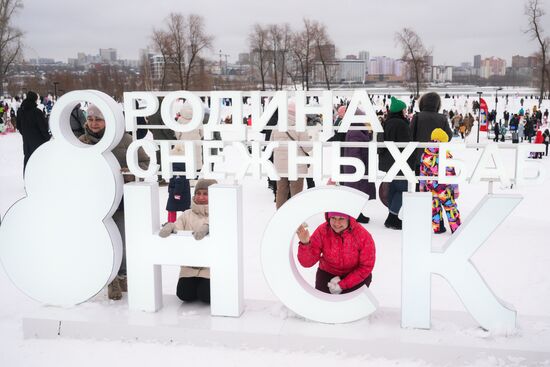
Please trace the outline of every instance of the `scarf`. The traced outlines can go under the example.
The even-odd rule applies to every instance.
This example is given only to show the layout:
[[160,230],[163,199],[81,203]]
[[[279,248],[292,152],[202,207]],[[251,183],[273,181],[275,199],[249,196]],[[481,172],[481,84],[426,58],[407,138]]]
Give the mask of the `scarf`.
[[85,128],[84,141],[87,144],[94,145],[98,143],[101,139],[105,133],[105,129],[103,129],[96,133],[90,130],[87,124],[85,124]]

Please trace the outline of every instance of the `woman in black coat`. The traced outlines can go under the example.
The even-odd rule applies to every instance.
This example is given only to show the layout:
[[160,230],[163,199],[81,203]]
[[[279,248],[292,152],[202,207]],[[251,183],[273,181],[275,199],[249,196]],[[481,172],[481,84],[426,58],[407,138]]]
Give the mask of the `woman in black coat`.
[[17,114],[17,128],[22,135],[23,139],[24,163],[24,170],[30,157],[37,148],[44,143],[50,140],[50,136],[49,132],[48,123],[42,111],[37,108],[38,95],[34,92],[30,91],[27,94],[26,98],[22,103]]

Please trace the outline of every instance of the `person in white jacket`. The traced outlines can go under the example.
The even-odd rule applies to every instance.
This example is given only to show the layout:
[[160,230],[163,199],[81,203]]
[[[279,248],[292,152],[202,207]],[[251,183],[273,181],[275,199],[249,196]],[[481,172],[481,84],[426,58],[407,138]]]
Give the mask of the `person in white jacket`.
[[[191,208],[182,213],[178,218],[175,223],[166,223],[159,232],[159,236],[164,238],[179,230],[184,231],[192,231],[193,237],[197,240],[202,240],[209,232],[208,191],[208,187],[218,182],[214,180],[201,179],[196,183],[194,194],[192,199]],[[189,302],[199,300],[208,304],[210,303],[210,269],[206,267],[196,267],[182,266],[180,272],[178,284],[177,283],[176,295],[183,301]]]

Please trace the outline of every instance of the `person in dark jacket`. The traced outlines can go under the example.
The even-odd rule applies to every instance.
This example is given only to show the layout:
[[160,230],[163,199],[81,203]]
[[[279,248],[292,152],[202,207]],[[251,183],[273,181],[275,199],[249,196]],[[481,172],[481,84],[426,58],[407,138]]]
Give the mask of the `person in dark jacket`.
[[423,95],[420,99],[419,106],[420,112],[416,113],[411,122],[412,141],[425,142],[430,142],[432,131],[436,128],[441,128],[447,133],[449,137],[453,137],[453,133],[445,115],[438,113],[438,112],[441,107],[441,100],[439,95],[434,92],[430,92]]
[[[190,208],[191,204],[191,194],[189,181],[184,174],[177,174],[171,178],[168,185],[168,198],[166,208],[168,212],[168,222],[172,223],[176,222],[177,216],[177,212],[183,212]],[[185,163],[173,163],[173,171],[178,172],[185,172]]]
[[86,118],[81,108],[81,104],[80,103],[75,106],[71,112],[70,119],[70,125],[73,132],[77,138],[78,138],[85,133],[84,126],[86,122]]
[[[362,179],[356,182],[343,182],[342,185],[354,188],[367,194],[370,200],[376,199],[376,188],[374,183],[364,179]],[[367,148],[353,147],[343,147],[343,156],[356,158],[360,160],[365,164],[365,167],[368,171],[368,160],[369,156]],[[373,137],[372,131],[364,130],[349,130],[345,136],[345,142],[371,142]],[[365,216],[361,213],[357,219],[357,222],[362,223],[369,223],[370,218]],[[351,174],[355,172],[355,168],[352,166],[343,166],[343,170],[345,174]],[[362,124],[353,124],[350,126],[360,126],[366,129],[366,127]]]
[[495,122],[494,125],[493,129],[495,136],[496,137],[492,140],[495,142],[498,142],[499,138],[500,131],[500,127],[498,122]]
[[24,163],[24,170],[30,157],[37,148],[44,143],[50,140],[50,136],[48,123],[42,111],[37,108],[38,95],[34,92],[30,91],[27,94],[26,98],[22,103],[17,115],[17,128],[22,135],[23,139]]
[[[392,96],[389,110],[390,114],[384,124],[384,141],[401,142],[411,142],[411,133],[408,121],[405,117],[404,112],[407,106],[404,102]],[[395,179],[389,184],[388,205],[389,213],[384,225],[388,228],[402,230],[402,221],[397,217],[402,205],[402,194],[407,191],[408,186],[406,180],[402,180]],[[387,172],[394,163],[394,157],[385,149],[380,156],[380,161],[379,165],[381,170]],[[408,162],[409,166],[414,170],[415,158],[414,154],[409,157]],[[404,149],[400,147],[400,152]],[[401,170],[398,174],[402,174]]]
[[[415,114],[411,122],[411,131],[412,141],[423,142],[431,142],[431,134],[434,129],[440,128],[446,132],[450,139],[452,139],[453,133],[445,115],[439,113],[441,106],[441,97],[435,92],[430,92],[425,94],[420,98],[419,105],[420,112]],[[420,158],[424,149],[420,148],[415,150],[414,159],[415,164],[414,169],[417,177],[420,173]]]

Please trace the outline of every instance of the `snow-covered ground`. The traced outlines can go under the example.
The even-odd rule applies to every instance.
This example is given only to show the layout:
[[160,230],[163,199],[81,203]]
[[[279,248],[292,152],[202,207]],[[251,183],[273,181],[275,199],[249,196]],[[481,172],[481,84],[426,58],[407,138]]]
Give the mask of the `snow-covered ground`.
[[[79,340],[61,339],[47,340],[23,339],[21,319],[36,309],[37,304],[15,288],[2,269],[0,273],[0,366],[90,366],[119,364],[134,366],[189,364],[240,366],[278,366],[282,365],[351,366],[361,365],[382,366],[417,366],[440,365],[440,359],[417,360],[407,356],[386,358],[366,355],[350,355],[328,352],[294,352],[274,350],[215,347],[201,347],[178,344],[109,340]],[[512,350],[514,342],[536,340],[538,335],[547,336],[550,329],[550,251],[547,233],[550,223],[548,208],[550,202],[549,175],[543,184],[505,192],[522,193],[524,199],[514,211],[473,257],[475,264],[497,296],[515,308],[518,314],[518,332],[511,337],[483,332],[472,323],[465,329],[452,319],[434,321],[433,329],[442,335],[442,340],[451,340],[455,334],[474,343],[493,343]],[[265,226],[275,211],[272,195],[264,181],[245,180],[243,184],[244,214],[245,299],[277,301],[263,278],[260,261],[260,244]],[[384,229],[383,222],[386,216],[386,208],[377,200],[370,201],[364,211],[372,220],[366,227],[372,234],[377,246],[377,259],[371,289],[383,309],[400,308],[401,246],[401,232]],[[25,195],[22,173],[23,154],[20,134],[0,135],[0,216],[4,215],[14,202]],[[521,349],[514,352],[515,357],[486,354],[478,359],[447,360],[445,364],[452,366],[462,365],[485,366],[550,365],[550,339],[548,339],[544,352],[542,361],[527,353],[521,358]],[[466,312],[458,298],[447,283],[438,277],[433,277],[432,310]],[[466,218],[487,191],[487,184],[469,185],[463,183],[458,201],[461,214]],[[375,313],[371,319],[372,331],[383,334],[392,328],[399,328],[398,323],[389,324],[386,317]],[[174,293],[178,269],[167,267],[163,270],[164,293]],[[469,161],[474,160],[482,151],[470,150],[454,156]],[[434,244],[440,244],[451,236],[448,232],[434,238]],[[514,163],[510,150],[504,154],[506,162]],[[312,281],[313,271],[303,271],[304,278]],[[110,305],[102,295],[92,301]],[[550,159],[545,157],[542,161],[550,173]],[[438,353],[441,343],[433,343],[434,355]],[[166,198],[166,188],[161,190],[161,204]],[[418,337],[425,335],[431,331],[418,331]],[[166,213],[161,213],[163,222]],[[487,139],[482,133],[482,141]],[[284,317],[294,317],[287,313]]]

